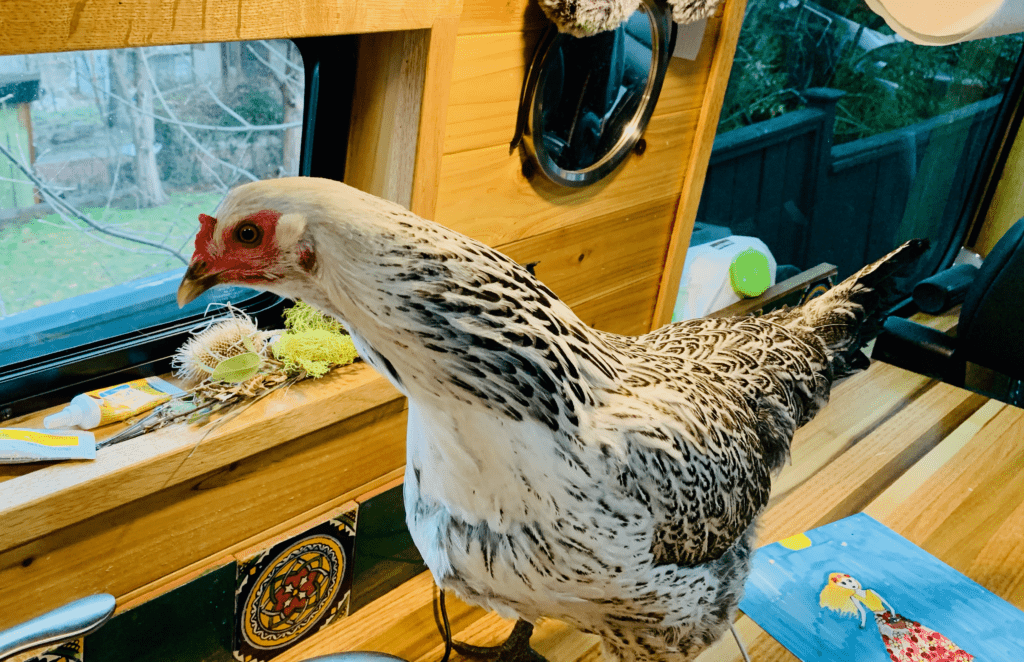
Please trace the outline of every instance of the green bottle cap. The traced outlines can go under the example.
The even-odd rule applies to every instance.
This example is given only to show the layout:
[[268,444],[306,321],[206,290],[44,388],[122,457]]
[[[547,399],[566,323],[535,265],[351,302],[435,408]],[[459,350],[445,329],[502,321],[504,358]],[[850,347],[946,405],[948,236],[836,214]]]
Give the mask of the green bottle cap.
[[752,248],[748,248],[737,254],[731,263],[729,271],[731,284],[734,291],[742,297],[755,297],[764,293],[770,285],[770,278],[768,258],[762,253]]

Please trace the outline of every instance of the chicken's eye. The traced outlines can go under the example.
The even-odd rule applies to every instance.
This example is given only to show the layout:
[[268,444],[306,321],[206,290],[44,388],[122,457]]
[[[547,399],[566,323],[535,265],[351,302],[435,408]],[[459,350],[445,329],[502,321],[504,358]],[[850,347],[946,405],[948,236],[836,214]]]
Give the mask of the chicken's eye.
[[238,226],[234,233],[235,239],[239,242],[246,245],[256,245],[262,240],[262,230],[257,226],[251,223],[245,223]]

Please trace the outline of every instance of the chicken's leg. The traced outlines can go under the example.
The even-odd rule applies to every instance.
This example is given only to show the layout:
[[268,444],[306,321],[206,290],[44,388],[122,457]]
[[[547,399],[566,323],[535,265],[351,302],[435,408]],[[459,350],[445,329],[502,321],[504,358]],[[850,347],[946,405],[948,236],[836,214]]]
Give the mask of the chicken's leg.
[[504,643],[498,646],[487,647],[471,645],[461,642],[452,642],[454,650],[468,657],[486,660],[490,662],[547,662],[545,658],[530,647],[529,643],[533,630],[533,625],[525,620],[519,620]]

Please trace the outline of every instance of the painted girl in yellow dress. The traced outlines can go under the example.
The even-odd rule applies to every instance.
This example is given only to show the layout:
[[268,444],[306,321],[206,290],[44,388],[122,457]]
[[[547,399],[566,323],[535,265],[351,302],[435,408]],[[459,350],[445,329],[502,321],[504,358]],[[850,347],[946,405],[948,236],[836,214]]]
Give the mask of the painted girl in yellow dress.
[[963,650],[943,635],[898,614],[882,596],[872,589],[864,589],[858,580],[846,573],[831,573],[825,586],[820,593],[819,605],[846,616],[860,616],[860,627],[865,627],[867,611],[872,612],[880,635],[892,662],[968,662],[974,659],[972,655]]

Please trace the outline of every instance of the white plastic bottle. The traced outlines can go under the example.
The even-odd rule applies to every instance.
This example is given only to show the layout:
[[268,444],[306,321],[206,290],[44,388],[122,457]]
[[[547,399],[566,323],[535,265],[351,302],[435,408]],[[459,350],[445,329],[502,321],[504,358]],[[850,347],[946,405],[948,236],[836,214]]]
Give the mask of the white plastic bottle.
[[74,397],[69,405],[60,411],[44,418],[44,428],[49,429],[58,429],[76,426],[85,431],[100,426],[101,414],[99,400],[94,398],[87,394],[81,394]]
[[46,429],[66,428],[74,426],[87,430],[111,423],[121,421],[151,409],[167,401],[173,396],[183,394],[182,390],[163,380],[155,377],[150,377],[107,388],[91,391],[76,396],[66,408],[45,418],[43,424]]
[[768,271],[765,287],[775,284],[776,262],[767,246],[759,238],[744,236],[730,236],[692,247],[687,250],[672,322],[702,317],[738,301],[745,296],[753,296],[761,293],[744,294],[736,289],[736,284],[731,281],[731,267],[738,256],[752,250],[763,255]]

